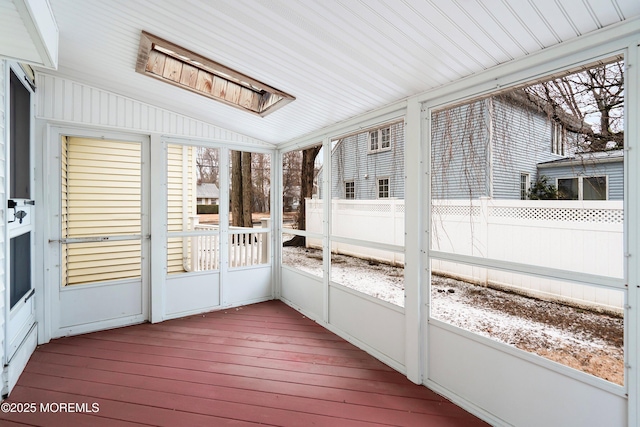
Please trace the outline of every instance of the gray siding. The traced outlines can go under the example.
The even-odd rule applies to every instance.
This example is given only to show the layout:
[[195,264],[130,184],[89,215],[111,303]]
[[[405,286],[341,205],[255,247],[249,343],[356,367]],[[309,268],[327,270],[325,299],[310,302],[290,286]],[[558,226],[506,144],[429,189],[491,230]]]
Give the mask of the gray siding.
[[489,195],[489,129],[488,100],[484,100],[433,113],[431,119],[432,151],[432,191],[434,199],[466,199]]
[[345,198],[345,182],[353,181],[355,185],[355,199],[378,199],[378,178],[389,178],[389,198],[404,198],[404,123],[397,123],[390,126],[391,134],[389,149],[370,153],[368,149],[369,139],[369,132],[363,132],[340,140],[333,149],[331,158],[332,166],[332,198]]
[[603,163],[596,164],[592,163],[586,163],[579,165],[563,165],[555,167],[547,167],[539,169],[539,174],[547,176],[550,183],[555,185],[558,178],[567,178],[579,176],[589,177],[596,176],[608,176],[608,200],[623,200],[624,183],[623,182],[623,163],[621,158],[621,162]]
[[[493,108],[492,133],[493,192],[492,197],[496,199],[520,199],[520,174],[525,173],[529,174],[532,184],[537,178],[537,163],[564,158],[551,152],[551,122],[547,116],[516,104],[504,96],[497,96],[492,98],[488,108]],[[575,144],[575,137],[564,135],[570,139],[569,143]]]

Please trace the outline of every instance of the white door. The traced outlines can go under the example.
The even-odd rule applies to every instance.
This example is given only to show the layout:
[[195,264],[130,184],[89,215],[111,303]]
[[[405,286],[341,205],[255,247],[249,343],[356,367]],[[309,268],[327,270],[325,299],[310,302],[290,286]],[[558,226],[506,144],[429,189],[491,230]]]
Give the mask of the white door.
[[59,161],[60,167],[59,210],[53,215],[57,236],[49,241],[59,260],[58,276],[61,282],[58,291],[52,295],[52,338],[148,321],[148,248],[149,234],[147,193],[148,137],[106,135],[101,138],[54,133],[60,144]]
[[35,323],[34,296],[35,290],[33,286],[34,224],[35,204],[32,197],[34,191],[33,180],[33,125],[32,120],[33,90],[19,66],[9,65],[10,88],[9,93],[9,135],[7,155],[8,159],[7,200],[6,228],[9,243],[6,254],[9,289],[5,303],[10,309],[7,325],[7,361],[11,360],[16,351]]

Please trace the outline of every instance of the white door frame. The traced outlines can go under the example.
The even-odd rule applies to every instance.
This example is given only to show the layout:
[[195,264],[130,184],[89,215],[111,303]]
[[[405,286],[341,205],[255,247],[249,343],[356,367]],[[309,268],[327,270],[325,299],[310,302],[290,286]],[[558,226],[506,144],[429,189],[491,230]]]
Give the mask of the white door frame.
[[[150,319],[149,310],[150,276],[149,272],[150,236],[149,212],[150,204],[150,139],[148,135],[76,127],[50,126],[44,134],[43,165],[43,183],[46,211],[41,214],[47,219],[43,229],[45,250],[44,258],[46,287],[43,298],[44,302],[44,335],[39,342],[46,342],[53,338],[84,333],[144,322]],[[104,298],[112,292],[123,291],[123,296],[134,295],[139,291],[125,282],[81,285],[73,289],[62,289],[61,278],[60,238],[61,234],[60,214],[61,176],[61,141],[63,136],[123,141],[140,143],[142,152],[141,176],[142,182],[142,210],[141,249],[142,263],[139,312],[124,313],[119,317],[73,325],[62,325],[61,316],[63,293],[75,293],[74,298]]]

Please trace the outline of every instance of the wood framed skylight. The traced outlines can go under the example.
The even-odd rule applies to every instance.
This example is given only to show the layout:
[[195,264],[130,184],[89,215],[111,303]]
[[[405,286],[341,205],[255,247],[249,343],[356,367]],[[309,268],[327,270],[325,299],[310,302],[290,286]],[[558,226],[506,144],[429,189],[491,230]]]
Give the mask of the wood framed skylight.
[[190,91],[258,115],[264,117],[295,99],[290,95],[218,63],[158,37],[142,31],[136,67],[136,71]]

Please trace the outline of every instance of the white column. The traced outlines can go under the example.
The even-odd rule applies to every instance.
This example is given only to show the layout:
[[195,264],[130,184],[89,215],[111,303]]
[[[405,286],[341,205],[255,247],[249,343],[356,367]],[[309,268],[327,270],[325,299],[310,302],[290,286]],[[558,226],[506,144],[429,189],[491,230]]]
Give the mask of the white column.
[[150,258],[150,322],[155,323],[164,320],[165,316],[164,303],[165,285],[167,273],[167,177],[166,169],[167,161],[167,144],[161,140],[160,135],[151,135],[150,144],[150,194],[150,233],[151,237]]
[[625,139],[624,143],[626,148],[624,165],[625,171],[625,216],[626,236],[625,247],[627,271],[628,295],[627,303],[628,305],[626,331],[627,352],[626,359],[627,364],[626,379],[628,387],[628,426],[637,426],[640,422],[640,281],[640,121],[640,49],[637,42],[629,45],[627,55],[625,59],[626,64],[625,87],[626,98]]
[[422,214],[421,209],[423,198],[427,196],[422,187],[422,172],[423,168],[421,142],[421,104],[415,98],[408,101],[405,123],[405,188],[404,192],[405,204],[405,337],[405,362],[407,377],[415,383],[422,384],[422,338],[423,310],[421,292],[423,287],[428,287],[428,281],[424,281],[422,270],[422,229],[421,222]]

